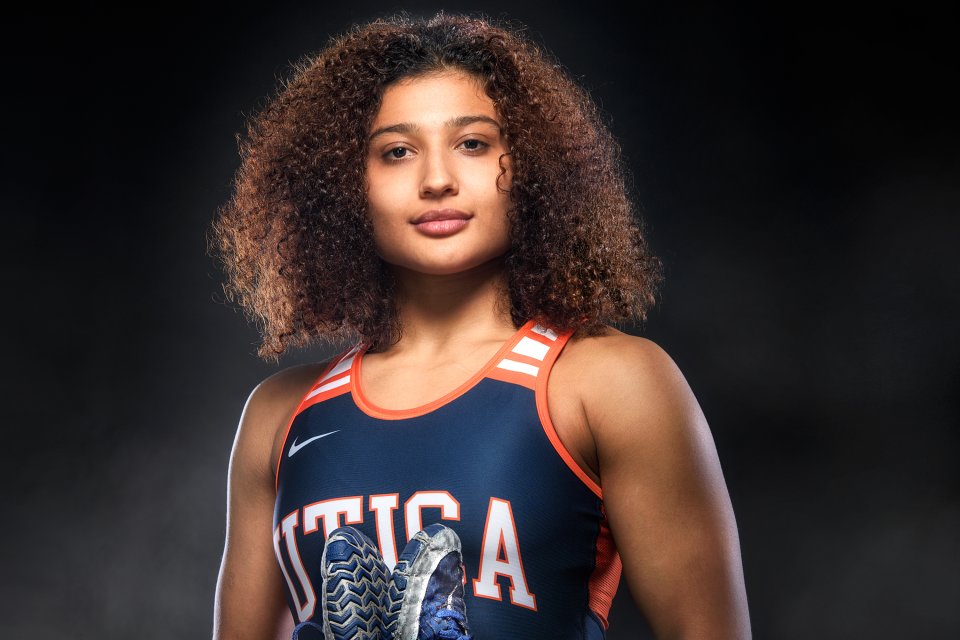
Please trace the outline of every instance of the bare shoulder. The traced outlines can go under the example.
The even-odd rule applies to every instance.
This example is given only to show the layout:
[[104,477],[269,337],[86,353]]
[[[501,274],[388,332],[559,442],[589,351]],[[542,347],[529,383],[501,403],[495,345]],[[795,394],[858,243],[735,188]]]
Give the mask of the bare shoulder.
[[287,368],[276,372],[259,383],[253,390],[248,398],[246,411],[256,412],[260,415],[282,413],[287,409],[291,411],[295,408],[288,405],[292,402],[297,404],[309,387],[327,367],[329,363],[312,363]]
[[598,336],[573,340],[565,349],[571,349],[565,366],[577,380],[576,390],[595,447],[604,506],[632,593],[646,614],[657,637],[723,638],[750,638],[750,632],[736,524],[712,435],[694,394],[673,359],[657,344],[645,338],[632,337],[611,329]]
[[286,368],[273,374],[259,383],[248,396],[239,425],[234,446],[234,458],[242,457],[265,474],[272,476],[278,447],[282,446],[284,431],[301,399],[326,368],[329,363],[313,363]]
[[579,337],[575,336],[565,348],[564,357],[576,361],[579,366],[588,368],[594,374],[604,375],[605,371],[612,377],[624,369],[628,369],[636,373],[657,373],[667,369],[675,369],[676,367],[669,355],[656,343],[646,338],[627,334],[608,326],[600,335]]
[[322,363],[285,368],[263,380],[249,394],[240,419],[230,459],[227,499],[228,509],[226,540],[215,600],[214,638],[222,639],[290,637],[292,624],[279,622],[285,609],[283,582],[272,546],[270,533],[275,499],[275,477],[276,445],[303,395],[325,368]]
[[575,338],[568,344],[559,363],[564,361],[565,366],[580,371],[579,378],[585,401],[589,401],[592,395],[599,392],[608,399],[611,393],[635,392],[639,389],[661,393],[678,390],[676,386],[686,387],[686,382],[674,361],[658,344],[646,338],[629,335],[608,327],[602,335]]
[[598,442],[611,438],[618,440],[616,431],[627,429],[634,438],[645,432],[651,436],[667,427],[700,422],[702,418],[698,404],[686,380],[677,365],[664,349],[650,339],[629,335],[608,327],[601,335],[571,339],[557,365],[575,373],[576,391],[591,430]]

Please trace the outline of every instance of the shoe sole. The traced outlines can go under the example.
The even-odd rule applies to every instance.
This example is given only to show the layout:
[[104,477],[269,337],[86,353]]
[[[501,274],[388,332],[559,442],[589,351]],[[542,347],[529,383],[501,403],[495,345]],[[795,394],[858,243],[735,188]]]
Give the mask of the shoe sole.
[[386,617],[388,621],[386,628],[386,637],[395,640],[416,640],[419,633],[421,606],[430,580],[440,562],[453,551],[462,558],[461,541],[454,531],[440,524],[433,524],[416,533],[401,554],[392,575],[387,594]]
[[370,539],[352,527],[341,527],[331,533],[324,547],[321,568],[323,583],[321,602],[324,640],[379,640],[383,639],[383,604],[388,582],[387,570],[377,548]]

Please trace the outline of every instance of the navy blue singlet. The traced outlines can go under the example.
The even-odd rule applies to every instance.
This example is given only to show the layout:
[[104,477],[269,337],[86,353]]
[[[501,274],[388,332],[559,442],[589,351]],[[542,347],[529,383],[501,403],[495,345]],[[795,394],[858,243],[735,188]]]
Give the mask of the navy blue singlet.
[[553,640],[603,639],[611,601],[619,583],[621,565],[604,516],[601,490],[574,461],[557,436],[547,412],[546,391],[550,369],[569,338],[528,321],[468,382],[433,403],[407,411],[374,407],[361,391],[363,347],[356,347],[334,359],[300,403],[289,426],[278,467],[273,544],[288,587],[287,600],[296,622],[319,617],[320,564],[325,536],[347,523],[376,541],[391,570],[408,539],[426,525],[439,522],[455,530],[462,542],[466,576],[465,595],[470,631],[477,640],[549,638]]

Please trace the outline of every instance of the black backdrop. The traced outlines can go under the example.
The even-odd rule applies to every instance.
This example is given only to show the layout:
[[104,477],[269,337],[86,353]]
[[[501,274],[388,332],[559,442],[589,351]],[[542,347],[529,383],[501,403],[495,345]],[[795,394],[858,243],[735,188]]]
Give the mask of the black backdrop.
[[[632,10],[491,1],[483,5],[443,4],[449,10],[477,10],[522,21],[593,92],[624,148],[654,246],[668,268],[662,301],[642,331],[669,351],[685,373],[711,422],[738,519],[756,638],[949,638],[960,629],[960,506],[958,502],[958,222],[960,164],[951,19],[918,4],[880,15],[878,7],[799,6],[793,9],[645,3]],[[4,56],[3,246],[4,332],[0,634],[5,638],[201,638],[209,635],[213,593],[223,537],[226,464],[236,422],[249,389],[277,368],[254,358],[256,334],[219,296],[220,273],[205,252],[205,230],[238,165],[234,135],[293,62],[354,22],[399,9],[432,13],[437,4],[357,1],[330,6],[276,2],[206,11],[172,5],[7,17]],[[612,616],[611,640],[643,636],[623,587]],[[325,357],[319,349],[291,354],[280,366]]]

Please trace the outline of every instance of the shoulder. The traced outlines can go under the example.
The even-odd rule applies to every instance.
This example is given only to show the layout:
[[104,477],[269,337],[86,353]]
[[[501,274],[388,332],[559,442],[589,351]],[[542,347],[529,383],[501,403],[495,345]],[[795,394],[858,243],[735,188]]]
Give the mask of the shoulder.
[[572,340],[568,364],[579,368],[577,391],[595,445],[604,508],[631,592],[647,615],[657,637],[703,637],[750,638],[736,524],[711,432],[690,387],[672,358],[657,343],[611,330],[599,336]]
[[598,446],[604,441],[621,443],[626,439],[670,437],[672,431],[687,429],[702,420],[699,407],[691,389],[676,363],[658,344],[646,338],[634,336],[609,328],[599,335],[573,338],[564,350],[564,356],[557,361],[557,367],[563,367],[582,406],[583,411]]
[[582,391],[589,395],[592,391],[603,390],[609,391],[635,389],[639,386],[650,387],[667,387],[678,384],[683,377],[674,361],[658,344],[646,338],[629,335],[612,328],[607,328],[602,334],[594,336],[572,337],[557,364],[578,370]]
[[286,368],[273,374],[256,385],[246,400],[234,444],[233,457],[235,461],[244,461],[264,474],[273,474],[277,450],[282,444],[285,429],[302,398],[327,367],[329,363],[313,363]]
[[248,397],[245,410],[263,416],[275,415],[294,408],[289,406],[291,402],[297,403],[308,389],[329,365],[329,363],[313,363],[291,367],[278,371],[257,384]]

